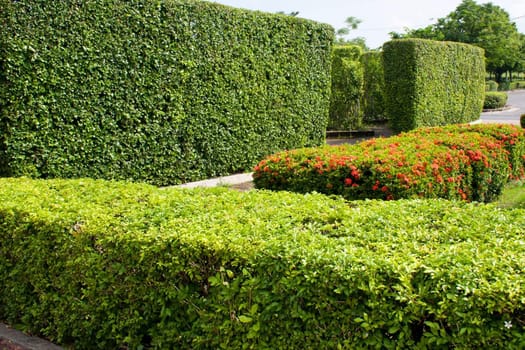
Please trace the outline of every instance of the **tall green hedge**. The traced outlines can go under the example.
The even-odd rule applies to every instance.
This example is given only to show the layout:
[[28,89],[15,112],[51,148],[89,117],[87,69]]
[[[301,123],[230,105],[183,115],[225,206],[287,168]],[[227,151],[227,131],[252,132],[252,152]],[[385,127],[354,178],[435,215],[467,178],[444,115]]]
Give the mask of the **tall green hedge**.
[[0,178],[0,319],[74,349],[478,349],[523,349],[525,342],[525,273],[525,211],[439,200],[347,202],[341,198],[317,194],[301,195],[284,192],[256,191],[240,193],[222,188],[191,191],[176,189],[159,190],[151,186],[89,180],[35,180]]
[[368,122],[382,121],[386,119],[385,102],[385,88],[383,67],[382,60],[382,52],[378,51],[365,52],[361,57],[361,63],[363,67],[364,80],[362,104],[363,114],[363,121]]
[[360,127],[362,123],[362,118],[361,99],[363,92],[363,69],[360,60],[362,54],[362,50],[359,46],[351,45],[334,47],[332,55],[332,82],[330,106],[330,113],[328,126],[328,130],[336,130],[355,129]]
[[485,81],[484,51],[480,48],[465,44],[449,42],[441,42],[419,39],[403,39],[386,42],[383,47],[384,69],[386,88],[386,108],[392,127],[395,131],[405,131],[424,126],[434,126],[474,121],[478,119],[483,105]]
[[333,30],[330,26],[288,16],[245,11],[203,1],[183,0],[148,0],[22,1],[0,0],[0,176],[27,175],[41,177],[88,177],[138,180],[160,185],[173,184],[248,169],[262,156],[278,150],[323,143],[328,118],[330,83],[330,56]]

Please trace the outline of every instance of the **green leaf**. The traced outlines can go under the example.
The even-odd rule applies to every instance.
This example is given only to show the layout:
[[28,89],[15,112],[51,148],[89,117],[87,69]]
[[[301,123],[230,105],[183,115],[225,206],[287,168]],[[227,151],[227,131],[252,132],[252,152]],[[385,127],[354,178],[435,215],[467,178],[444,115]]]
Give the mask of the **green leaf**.
[[244,315],[240,315],[239,317],[239,321],[242,323],[249,323],[253,321],[252,317]]

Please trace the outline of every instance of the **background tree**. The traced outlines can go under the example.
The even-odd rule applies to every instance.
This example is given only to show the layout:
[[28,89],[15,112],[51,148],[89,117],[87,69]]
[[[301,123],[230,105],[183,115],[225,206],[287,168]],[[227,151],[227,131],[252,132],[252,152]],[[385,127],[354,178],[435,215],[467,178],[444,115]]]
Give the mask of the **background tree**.
[[336,30],[336,44],[341,45],[355,45],[360,46],[363,50],[367,51],[368,49],[365,38],[361,37],[349,38],[348,37],[352,30],[356,30],[362,21],[355,17],[351,16],[346,18],[345,23],[345,27],[339,28],[341,29]]
[[461,42],[476,45],[485,49],[487,71],[495,76],[496,81],[501,82],[503,73],[516,71],[524,65],[524,42],[523,35],[519,33],[515,24],[511,21],[508,13],[502,8],[491,3],[479,5],[473,0],[464,0],[457,8],[446,17],[438,19],[437,23],[421,29],[409,30],[405,34],[391,33],[392,38],[421,38]]

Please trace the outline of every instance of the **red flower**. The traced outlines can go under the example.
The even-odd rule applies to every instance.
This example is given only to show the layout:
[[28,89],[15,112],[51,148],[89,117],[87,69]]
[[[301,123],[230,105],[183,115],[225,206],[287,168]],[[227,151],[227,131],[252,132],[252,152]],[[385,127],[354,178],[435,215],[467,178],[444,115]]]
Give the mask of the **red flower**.
[[345,186],[349,186],[352,185],[352,179],[350,178],[345,178],[344,182]]

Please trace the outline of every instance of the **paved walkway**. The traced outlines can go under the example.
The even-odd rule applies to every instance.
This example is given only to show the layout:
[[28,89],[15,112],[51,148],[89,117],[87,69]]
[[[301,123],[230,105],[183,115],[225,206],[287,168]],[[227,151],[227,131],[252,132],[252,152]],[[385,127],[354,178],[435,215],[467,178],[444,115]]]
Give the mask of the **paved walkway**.
[[29,336],[21,332],[11,328],[5,325],[0,323],[0,350],[64,350],[60,347],[42,339],[35,337]]

